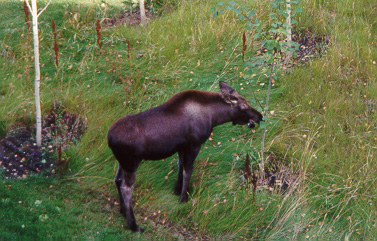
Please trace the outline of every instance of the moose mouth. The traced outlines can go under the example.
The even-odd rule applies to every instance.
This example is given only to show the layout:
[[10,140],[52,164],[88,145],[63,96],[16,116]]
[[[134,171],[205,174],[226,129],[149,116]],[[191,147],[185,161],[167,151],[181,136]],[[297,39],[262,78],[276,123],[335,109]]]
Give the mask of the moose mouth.
[[250,128],[254,128],[255,126],[255,122],[252,120],[250,120],[247,124],[248,127]]

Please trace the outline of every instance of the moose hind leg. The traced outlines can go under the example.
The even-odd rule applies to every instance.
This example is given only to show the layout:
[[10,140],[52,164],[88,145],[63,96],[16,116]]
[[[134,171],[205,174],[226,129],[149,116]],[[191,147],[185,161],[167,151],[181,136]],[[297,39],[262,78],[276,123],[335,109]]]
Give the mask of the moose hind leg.
[[114,181],[118,191],[120,207],[120,213],[124,215],[124,216],[126,215],[125,211],[126,211],[123,197],[122,190],[121,186],[123,185],[124,187],[124,173],[119,164],[118,167],[117,172],[114,178]]

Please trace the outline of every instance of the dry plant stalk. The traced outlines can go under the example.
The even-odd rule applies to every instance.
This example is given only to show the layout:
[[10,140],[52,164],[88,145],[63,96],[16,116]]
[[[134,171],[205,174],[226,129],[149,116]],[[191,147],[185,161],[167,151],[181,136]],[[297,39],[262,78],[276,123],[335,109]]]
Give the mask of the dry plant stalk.
[[245,166],[246,178],[245,176],[246,180],[246,185],[247,195],[247,199],[249,196],[249,178],[251,174],[250,163],[250,161],[249,154],[247,153],[245,161]]
[[100,42],[101,34],[101,29],[100,20],[98,19],[96,24],[97,38],[97,43],[99,46],[100,50],[102,50],[102,42]]
[[253,173],[253,177],[252,181],[253,187],[253,192],[252,190],[253,195],[252,204],[256,203],[255,202],[255,196],[257,185],[257,180],[258,180],[256,175],[254,174],[256,173]]
[[127,48],[127,54],[128,60],[130,56],[129,52],[130,54],[130,42],[128,39]]
[[54,38],[54,48],[56,60],[56,66],[59,67],[58,54],[59,56],[59,49],[57,41],[57,38],[56,27],[54,19],[52,19],[52,26]]
[[26,0],[24,2],[24,7],[23,7],[25,15],[25,22],[28,28],[27,33],[27,42],[29,42],[30,38],[30,34],[31,26],[29,21],[29,17],[30,13],[28,8]]
[[244,30],[243,35],[243,39],[242,37],[243,41],[243,45],[242,58],[244,62],[244,58],[247,46],[246,43],[246,35]]

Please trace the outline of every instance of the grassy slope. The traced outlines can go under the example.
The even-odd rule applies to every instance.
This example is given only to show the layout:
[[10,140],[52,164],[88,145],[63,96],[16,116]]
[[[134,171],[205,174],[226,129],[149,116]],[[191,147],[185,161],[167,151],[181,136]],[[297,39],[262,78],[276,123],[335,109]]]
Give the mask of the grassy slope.
[[[295,68],[290,74],[281,74],[272,103],[275,111],[274,128],[269,131],[268,148],[283,157],[306,178],[296,192],[283,196],[260,192],[256,197],[256,205],[252,205],[241,182],[243,163],[234,158],[233,153],[244,154],[251,144],[258,144],[261,132],[251,133],[242,127],[233,127],[229,124],[215,129],[213,140],[205,144],[197,160],[193,178],[192,199],[186,204],[178,204],[178,198],[171,194],[176,175],[177,156],[158,162],[144,162],[139,169],[135,189],[137,219],[142,226],[147,228],[146,237],[178,237],[182,226],[211,236],[268,237],[273,239],[310,237],[323,235],[327,238],[350,237],[372,237],[375,232],[375,169],[376,123],[374,119],[374,106],[365,104],[376,102],[376,65],[372,63],[377,60],[375,2],[364,0],[354,6],[350,0],[337,3],[304,0],[301,4],[304,11],[299,20],[301,28],[313,27],[317,32],[331,35],[332,44],[327,54],[305,66]],[[1,227],[5,227],[0,236],[11,237],[15,232],[20,237],[58,237],[75,236],[81,239],[119,238],[138,235],[123,230],[124,221],[113,204],[117,195],[111,181],[117,164],[106,146],[106,131],[113,121],[125,114],[141,111],[162,102],[179,90],[194,88],[216,91],[218,80],[227,80],[246,97],[252,100],[254,91],[259,99],[264,98],[264,90],[257,91],[261,86],[239,86],[244,79],[237,77],[244,71],[240,56],[240,32],[244,29],[229,13],[212,20],[208,11],[217,1],[193,4],[185,2],[178,4],[177,9],[156,20],[144,30],[121,26],[103,31],[104,52],[100,54],[95,43],[95,18],[109,16],[121,7],[121,3],[110,1],[108,9],[101,8],[96,2],[86,3],[54,2],[41,17],[41,44],[43,81],[42,88],[43,111],[47,112],[55,98],[68,110],[86,116],[90,125],[79,146],[66,150],[66,156],[70,162],[68,180],[45,180],[37,178],[20,181],[3,181],[0,191]],[[22,8],[18,1],[1,2],[3,11],[0,28],[1,65],[0,102],[0,125],[10,129],[14,122],[32,124],[33,113],[32,76],[32,53],[26,42]],[[59,36],[61,70],[57,73],[54,63],[50,22],[52,15],[56,20]],[[153,212],[173,225],[169,227],[153,225],[157,218],[144,218]],[[131,41],[130,59],[127,59],[127,41]],[[261,16],[266,6],[255,3]]]

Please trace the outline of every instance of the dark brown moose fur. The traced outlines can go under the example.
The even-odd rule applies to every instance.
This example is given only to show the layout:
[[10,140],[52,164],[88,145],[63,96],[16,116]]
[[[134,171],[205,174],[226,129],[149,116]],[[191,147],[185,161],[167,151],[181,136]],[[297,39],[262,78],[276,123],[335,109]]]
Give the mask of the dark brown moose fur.
[[202,145],[209,137],[214,127],[227,122],[253,127],[262,120],[262,115],[250,106],[247,101],[225,82],[220,82],[220,93],[191,90],[178,93],[169,99],[166,103],[138,114],[128,115],[115,122],[110,128],[108,135],[108,144],[119,163],[118,171],[114,179],[118,190],[120,201],[120,212],[126,217],[129,229],[140,232],[144,231],[136,223],[132,206],[132,194],[136,171],[142,160],[157,160],[166,158],[178,152],[179,158],[179,170],[178,179],[174,190],[180,197],[180,202],[186,202],[188,198],[187,188],[193,169],[193,165]]

